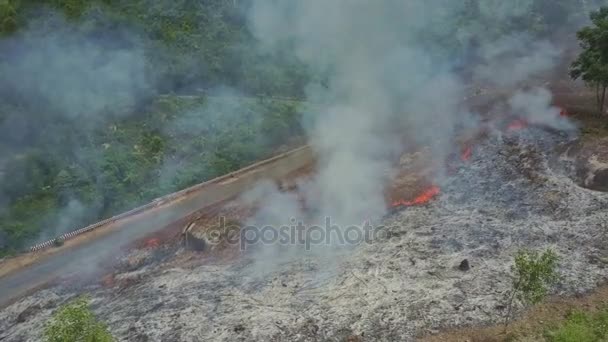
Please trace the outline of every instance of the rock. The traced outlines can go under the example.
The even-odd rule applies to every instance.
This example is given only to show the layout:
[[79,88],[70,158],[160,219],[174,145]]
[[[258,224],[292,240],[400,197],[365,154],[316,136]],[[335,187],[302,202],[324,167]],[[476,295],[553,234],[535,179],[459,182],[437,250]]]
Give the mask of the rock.
[[196,228],[196,222],[192,222],[183,229],[182,235],[184,247],[189,250],[202,252],[206,250],[208,243],[204,235],[202,237],[195,234],[194,231]]
[[601,191],[608,191],[608,163],[603,165],[607,167],[595,171],[593,176],[593,180],[591,184],[589,186],[593,189]]
[[349,342],[362,342],[363,340],[361,336],[357,335],[351,335],[346,338],[346,341]]
[[187,232],[184,236],[184,244],[186,249],[194,251],[205,251],[207,247],[207,243],[206,239],[198,237],[195,235],[189,232]]
[[577,141],[570,144],[560,158],[561,160],[573,163],[574,173],[572,177],[579,185],[592,190],[608,192],[608,138],[596,139],[585,141]]
[[470,269],[470,265],[468,259],[463,259],[459,265],[459,267],[458,265],[459,270],[464,271],[468,271]]

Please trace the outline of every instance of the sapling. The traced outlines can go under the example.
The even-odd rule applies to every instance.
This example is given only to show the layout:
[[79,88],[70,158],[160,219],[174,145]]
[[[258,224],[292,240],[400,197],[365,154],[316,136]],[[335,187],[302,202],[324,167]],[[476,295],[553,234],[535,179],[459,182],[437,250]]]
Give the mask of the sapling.
[[512,282],[512,288],[508,296],[507,309],[505,320],[505,328],[509,323],[511,318],[514,301],[517,298],[522,304],[533,305],[538,303],[546,296],[549,289],[555,284],[558,279],[556,269],[558,258],[553,250],[547,249],[541,255],[537,251],[519,250],[516,255],[514,264],[512,268],[514,275]]

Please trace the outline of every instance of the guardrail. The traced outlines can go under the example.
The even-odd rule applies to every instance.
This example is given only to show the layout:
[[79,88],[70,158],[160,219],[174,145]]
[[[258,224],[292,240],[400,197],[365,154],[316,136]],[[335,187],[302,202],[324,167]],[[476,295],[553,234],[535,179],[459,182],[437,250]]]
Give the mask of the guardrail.
[[120,214],[71,232],[66,233],[55,238],[35,245],[29,248],[29,252],[36,252],[50,247],[54,245],[59,241],[66,241],[82,234],[144,212],[170,203],[193,193],[201,190],[211,185],[221,183],[227,180],[235,178],[266,165],[271,164],[279,160],[287,158],[300,153],[312,153],[310,146],[306,145],[305,146],[288,151],[238,170],[210,180],[190,187],[183,190],[160,197],[147,204],[141,206]]

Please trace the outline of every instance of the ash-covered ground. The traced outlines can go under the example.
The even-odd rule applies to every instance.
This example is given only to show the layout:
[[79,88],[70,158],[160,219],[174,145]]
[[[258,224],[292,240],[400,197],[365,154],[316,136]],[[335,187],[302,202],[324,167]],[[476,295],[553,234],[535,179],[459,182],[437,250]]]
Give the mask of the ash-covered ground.
[[[0,313],[0,341],[39,341],[43,325],[57,306],[83,292],[90,293],[95,313],[107,323],[115,336],[124,341],[251,341],[319,341],[408,340],[449,327],[499,322],[504,315],[506,294],[510,285],[510,269],[515,252],[522,248],[536,249],[553,248],[560,256],[560,283],[553,291],[557,294],[574,294],[591,290],[608,278],[608,249],[605,238],[608,231],[608,194],[581,188],[568,176],[569,167],[554,151],[569,140],[566,136],[536,128],[529,128],[508,134],[495,134],[473,146],[471,158],[440,184],[442,194],[424,206],[410,207],[386,217],[382,223],[389,228],[381,239],[352,248],[344,248],[322,253],[298,253],[297,257],[274,254],[272,266],[265,267],[253,254],[237,258],[197,259],[197,254],[174,247],[166,249],[167,257],[117,275],[124,283],[109,286],[93,285],[77,289],[60,286],[41,291],[12,305]],[[465,258],[471,267],[459,267]]]

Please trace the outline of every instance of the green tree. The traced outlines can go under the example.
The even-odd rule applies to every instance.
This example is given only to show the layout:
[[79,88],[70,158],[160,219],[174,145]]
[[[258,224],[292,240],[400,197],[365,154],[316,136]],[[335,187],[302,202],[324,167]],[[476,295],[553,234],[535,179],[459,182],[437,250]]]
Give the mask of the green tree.
[[549,289],[558,279],[556,269],[558,257],[552,250],[548,249],[541,254],[536,251],[521,250],[516,253],[515,262],[512,268],[514,275],[512,282],[512,288],[509,294],[505,319],[505,327],[510,322],[514,301],[516,298],[524,304],[532,305],[540,302],[546,295]]
[[13,1],[7,0],[0,0],[0,36],[5,34],[9,34],[14,32],[17,28],[16,17],[16,7],[18,4]]
[[576,60],[571,64],[570,75],[572,79],[581,79],[589,86],[595,89],[597,108],[600,115],[604,113],[606,93],[608,86],[608,7],[602,7],[598,10],[590,13],[592,25],[584,28],[577,32],[577,37],[579,41],[582,51]]
[[88,4],[95,1],[87,0],[53,0],[52,3],[53,5],[62,10],[63,10],[66,15],[71,18],[76,18],[80,16],[85,10]]
[[89,301],[87,297],[81,297],[67,304],[59,309],[53,316],[50,322],[45,326],[44,335],[45,340],[49,342],[72,342],[76,341],[89,342],[107,342],[114,341],[105,324],[98,321],[90,309],[89,305]]

